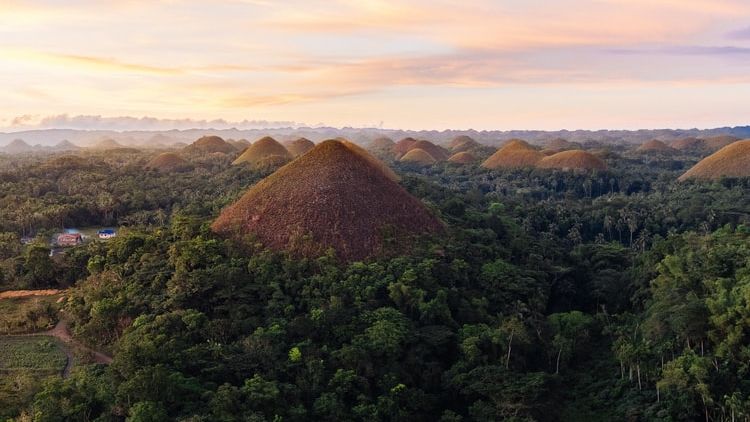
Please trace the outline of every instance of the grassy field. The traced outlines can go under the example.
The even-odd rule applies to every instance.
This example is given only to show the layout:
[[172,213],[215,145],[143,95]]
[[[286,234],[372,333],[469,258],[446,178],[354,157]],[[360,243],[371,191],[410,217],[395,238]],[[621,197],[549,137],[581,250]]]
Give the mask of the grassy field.
[[50,337],[40,336],[13,336],[11,337],[0,337],[0,372],[5,374],[17,371],[31,371],[41,373],[62,373],[67,361],[66,355],[56,340]]
[[57,315],[60,305],[56,302],[62,295],[54,295],[50,296],[39,296],[20,298],[9,298],[0,300],[0,335],[31,333],[50,329],[54,326],[58,319]]

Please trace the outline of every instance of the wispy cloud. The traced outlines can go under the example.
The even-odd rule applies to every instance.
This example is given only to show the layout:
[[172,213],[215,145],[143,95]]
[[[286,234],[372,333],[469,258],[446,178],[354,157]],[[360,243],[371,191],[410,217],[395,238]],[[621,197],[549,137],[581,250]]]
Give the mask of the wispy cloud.
[[284,121],[247,120],[231,121],[220,119],[209,120],[199,119],[166,119],[146,116],[140,117],[123,116],[113,117],[106,117],[98,115],[82,115],[70,116],[66,114],[51,116],[25,115],[13,117],[4,129],[11,130],[46,129],[54,128],[104,130],[160,130],[183,129],[227,129],[231,128],[244,129],[291,127],[298,127],[300,123]]
[[[568,103],[585,110],[601,109],[601,104],[579,93],[590,88],[615,92],[606,101],[623,104],[631,86],[648,91],[656,85],[711,88],[727,97],[732,91],[718,89],[719,84],[750,84],[750,28],[742,28],[750,19],[750,3],[746,0],[293,0],[229,0],[202,2],[195,0],[118,0],[104,3],[91,0],[52,1],[0,0],[0,79],[7,84],[0,113],[7,123],[17,114],[56,115],[63,112],[85,115],[138,115],[220,117],[240,121],[247,115],[283,121],[299,118],[322,122],[355,117],[365,120],[412,117],[442,122],[451,116],[453,98],[466,96],[460,113],[486,115],[486,104],[496,104],[498,94],[509,103],[522,102],[533,89],[569,89]],[[404,105],[419,103],[422,98],[442,98],[421,106],[430,112]],[[97,125],[97,121],[75,120],[79,123]],[[717,28],[739,28],[728,34]],[[64,120],[48,120],[53,123],[70,124]]]
[[634,55],[674,55],[697,56],[750,56],[750,47],[724,46],[705,46],[683,45],[672,46],[649,48],[621,48],[608,50],[609,52],[617,54]]
[[750,26],[744,28],[728,32],[727,34],[727,38],[733,40],[750,40]]

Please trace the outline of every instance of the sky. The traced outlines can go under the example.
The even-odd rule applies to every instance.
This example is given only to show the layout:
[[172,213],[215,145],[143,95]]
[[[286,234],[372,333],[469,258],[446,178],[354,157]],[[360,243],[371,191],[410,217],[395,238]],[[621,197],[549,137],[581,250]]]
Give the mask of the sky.
[[413,129],[581,129],[704,128],[750,124],[750,0],[303,0],[226,0],[204,1],[160,0],[40,0],[36,1],[0,0],[0,85],[4,94],[0,106],[0,130],[10,131],[40,127],[94,127],[137,128],[141,126],[204,126],[213,123],[246,126],[295,124]]

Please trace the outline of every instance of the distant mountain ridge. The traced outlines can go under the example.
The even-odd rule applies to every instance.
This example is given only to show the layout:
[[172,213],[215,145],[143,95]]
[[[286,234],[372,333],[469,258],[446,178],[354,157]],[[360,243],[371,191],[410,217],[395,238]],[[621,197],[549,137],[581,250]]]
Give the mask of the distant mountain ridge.
[[653,139],[669,142],[690,137],[703,138],[727,135],[743,139],[750,138],[750,126],[738,126],[706,129],[605,130],[569,130],[551,131],[531,130],[487,131],[465,130],[430,130],[416,131],[372,128],[294,127],[270,129],[200,129],[153,131],[133,131],[50,129],[0,133],[0,148],[9,144],[16,139],[21,139],[30,145],[52,146],[64,140],[83,147],[92,146],[104,138],[110,138],[127,147],[142,147],[161,148],[168,147],[180,142],[188,144],[203,136],[219,136],[225,139],[257,139],[264,136],[271,136],[282,142],[303,138],[309,139],[317,143],[323,140],[342,137],[364,145],[380,137],[399,139],[410,137],[418,140],[425,139],[440,145],[448,145],[455,137],[468,136],[485,145],[498,146],[510,139],[518,138],[523,139],[535,145],[540,145],[557,138],[579,143],[595,141],[604,144],[640,144]]
[[20,154],[40,152],[61,152],[74,151],[81,148],[67,140],[63,140],[56,144],[51,146],[35,145],[31,145],[22,139],[19,138],[12,141],[7,145],[3,147],[0,147],[0,153],[15,154]]

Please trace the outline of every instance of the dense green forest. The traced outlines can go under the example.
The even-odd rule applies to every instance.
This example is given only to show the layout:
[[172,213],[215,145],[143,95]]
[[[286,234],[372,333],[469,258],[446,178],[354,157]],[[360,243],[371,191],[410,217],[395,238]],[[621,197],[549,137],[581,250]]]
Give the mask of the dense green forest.
[[[675,179],[701,157],[695,156],[639,156],[617,148],[606,158],[610,170],[586,173],[536,169],[494,170],[442,162],[430,167],[391,162],[406,189],[421,200],[446,223],[446,233],[423,239],[409,254],[343,264],[333,252],[306,260],[262,249],[249,251],[213,234],[208,227],[220,211],[266,174],[231,164],[231,157],[192,158],[192,170],[174,174],[142,169],[153,153],[123,152],[59,156],[0,157],[0,284],[2,290],[25,288],[70,288],[63,310],[78,340],[115,356],[111,365],[78,365],[69,377],[26,377],[0,383],[0,418],[23,421],[266,421],[333,420],[490,421],[750,421],[750,178],[678,183]],[[95,241],[50,257],[49,238],[65,227],[118,226],[119,236],[107,242]]]

